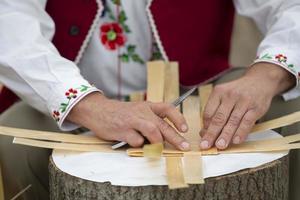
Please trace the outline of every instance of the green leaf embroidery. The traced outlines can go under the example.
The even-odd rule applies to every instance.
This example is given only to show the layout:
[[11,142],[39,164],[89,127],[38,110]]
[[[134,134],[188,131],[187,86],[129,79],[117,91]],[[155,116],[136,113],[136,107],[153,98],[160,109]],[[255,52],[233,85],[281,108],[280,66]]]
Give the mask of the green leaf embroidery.
[[162,54],[159,52],[153,52],[151,59],[152,60],[161,60],[162,58]]
[[272,55],[271,57],[268,53],[264,55],[260,58],[263,59],[272,59]]
[[62,103],[60,104],[60,108],[59,108],[62,113],[64,113],[66,110],[69,104],[69,102],[67,103]]
[[120,57],[122,62],[127,62],[125,63],[129,62],[129,58],[128,54],[122,54]]
[[293,68],[295,66],[293,64],[289,64],[288,66],[289,68]]
[[130,33],[131,31],[129,27],[130,26],[128,26],[124,24],[122,25],[124,30],[126,33]]
[[134,54],[131,56],[133,61],[138,62],[141,64],[144,64],[144,62],[140,57],[138,54]]
[[80,88],[76,88],[80,90],[80,92],[84,92],[84,91],[88,90],[89,86],[81,85],[81,87]]
[[133,54],[135,52],[136,46],[134,45],[128,45],[127,49],[128,53],[129,54]]
[[116,21],[116,17],[115,19],[114,15],[111,10],[107,5],[106,7],[106,11],[107,9],[108,16],[111,20]]
[[124,11],[125,10],[122,10],[119,15],[119,23],[123,24],[127,19],[127,17]]

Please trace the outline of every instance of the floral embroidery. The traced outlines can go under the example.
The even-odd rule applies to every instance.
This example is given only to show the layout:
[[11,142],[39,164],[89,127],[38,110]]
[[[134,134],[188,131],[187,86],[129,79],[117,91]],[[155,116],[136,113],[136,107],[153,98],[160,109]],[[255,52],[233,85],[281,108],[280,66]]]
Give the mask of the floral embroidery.
[[[267,53],[262,56],[257,58],[257,59],[261,59],[270,60],[276,61],[280,63],[285,65],[288,69],[295,73],[297,73],[295,69],[293,64],[289,63],[288,64],[288,60],[287,56],[286,56],[282,54],[272,55]],[[299,72],[298,75],[299,77]]]
[[77,93],[78,93],[76,89],[71,88],[71,89],[68,90],[65,94],[65,96],[69,99],[76,98],[77,97]]
[[76,88],[71,88],[66,91],[65,94],[67,101],[61,103],[59,109],[55,110],[52,112],[52,116],[54,119],[54,120],[58,122],[60,119],[61,114],[65,112],[69,106],[72,100],[77,98],[79,93],[83,93],[87,91],[90,87],[91,88],[90,86],[82,85],[80,87]]
[[277,62],[281,62],[282,64],[282,62],[286,63],[287,61],[287,57],[282,54],[279,54],[274,57],[279,61]]
[[121,0],[111,0],[114,5],[120,9],[118,10],[120,10],[116,18],[110,7],[106,5],[105,7],[105,11],[104,16],[107,14],[109,18],[114,22],[110,23],[107,23],[103,24],[100,28],[100,36],[102,44],[109,50],[114,50],[119,49],[122,47],[126,47],[125,49],[121,48],[122,52],[119,56],[120,60],[123,62],[127,63],[131,61],[141,63],[139,64],[143,64],[145,63],[143,59],[136,52],[136,45],[130,44],[126,44],[127,40],[126,34],[130,34],[131,32],[130,28],[129,27],[126,23],[128,18],[124,10],[122,10],[121,4]]
[[54,110],[52,115],[55,121],[59,121],[60,119],[60,112],[55,110]]
[[126,37],[123,33],[123,30],[121,26],[117,23],[105,23],[100,27],[101,31],[101,41],[104,46],[109,50],[114,50],[120,47],[124,46],[124,45],[126,41]]

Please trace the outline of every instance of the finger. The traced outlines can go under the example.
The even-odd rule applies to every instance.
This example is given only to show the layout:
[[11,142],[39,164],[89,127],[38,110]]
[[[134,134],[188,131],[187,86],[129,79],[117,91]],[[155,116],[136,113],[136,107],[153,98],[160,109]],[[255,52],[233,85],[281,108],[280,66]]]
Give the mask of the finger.
[[211,147],[214,143],[216,139],[219,135],[227,121],[230,115],[235,103],[236,102],[228,99],[225,99],[221,104],[212,118],[208,128],[206,132],[201,140],[200,147],[203,149],[207,149]]
[[247,111],[249,105],[248,101],[242,100],[240,100],[235,106],[226,124],[222,130],[222,131],[215,144],[217,148],[222,149],[224,149],[228,147],[233,136],[238,128],[243,117]]
[[132,127],[136,130],[138,131],[149,140],[150,143],[159,143],[163,142],[163,138],[161,134],[160,130],[155,123],[142,119],[138,118],[133,121],[135,122],[132,122]]
[[249,110],[244,116],[234,136],[233,141],[234,144],[239,144],[246,140],[248,134],[251,130],[259,116],[255,110]]
[[174,128],[170,126],[167,122],[160,118],[157,118],[157,123],[160,130],[165,140],[174,146],[178,149],[184,151],[190,150],[190,144],[180,135],[176,132]]
[[213,92],[209,97],[209,98],[205,107],[203,114],[203,121],[204,129],[207,129],[210,123],[211,119],[214,115],[218,108],[221,102],[221,97],[218,92]]
[[207,129],[203,128],[200,130],[200,136],[203,137],[207,131]]
[[182,132],[187,132],[188,130],[188,126],[185,119],[178,109],[176,109],[173,105],[164,103],[152,103],[151,106],[152,111],[156,114],[162,118],[167,118],[174,124],[177,129],[178,130]]
[[133,130],[130,131],[125,134],[125,140],[130,146],[135,147],[139,147],[143,145],[144,143],[144,138],[137,132]]

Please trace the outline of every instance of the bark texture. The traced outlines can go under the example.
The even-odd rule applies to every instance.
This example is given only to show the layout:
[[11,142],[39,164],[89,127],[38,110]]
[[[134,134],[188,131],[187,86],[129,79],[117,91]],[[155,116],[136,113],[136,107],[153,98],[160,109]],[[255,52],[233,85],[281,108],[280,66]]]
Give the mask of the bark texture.
[[75,177],[63,172],[56,167],[51,157],[50,160],[49,168],[50,172],[50,200],[79,200],[83,199],[94,200],[99,199],[130,200],[154,200],[158,199],[175,200],[233,200],[288,200],[288,168],[288,155],[282,158],[256,168],[248,169],[222,176],[205,179],[205,185],[192,185],[187,189],[169,190],[167,186],[150,186],[136,187],[114,186],[107,182],[102,183],[89,181]]

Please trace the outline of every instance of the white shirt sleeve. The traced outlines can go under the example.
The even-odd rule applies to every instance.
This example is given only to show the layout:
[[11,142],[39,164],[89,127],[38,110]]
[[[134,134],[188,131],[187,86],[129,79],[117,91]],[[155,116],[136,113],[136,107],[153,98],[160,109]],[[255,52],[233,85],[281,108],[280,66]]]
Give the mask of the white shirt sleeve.
[[30,105],[44,113],[52,116],[62,130],[72,130],[78,126],[65,120],[67,115],[75,104],[88,94],[99,90],[91,85],[82,77],[78,68],[74,63],[62,57],[51,42],[55,29],[54,23],[45,10],[46,0],[0,0],[0,81],[9,88]]
[[253,63],[264,62],[268,62],[273,63],[287,70],[295,76],[296,83],[294,88],[284,94],[283,97],[287,100],[295,98],[300,96],[299,76],[300,68],[300,1],[298,0],[234,0],[234,2],[237,12],[242,15],[252,18],[256,23],[261,32],[266,36],[260,44],[257,51],[257,58]]

